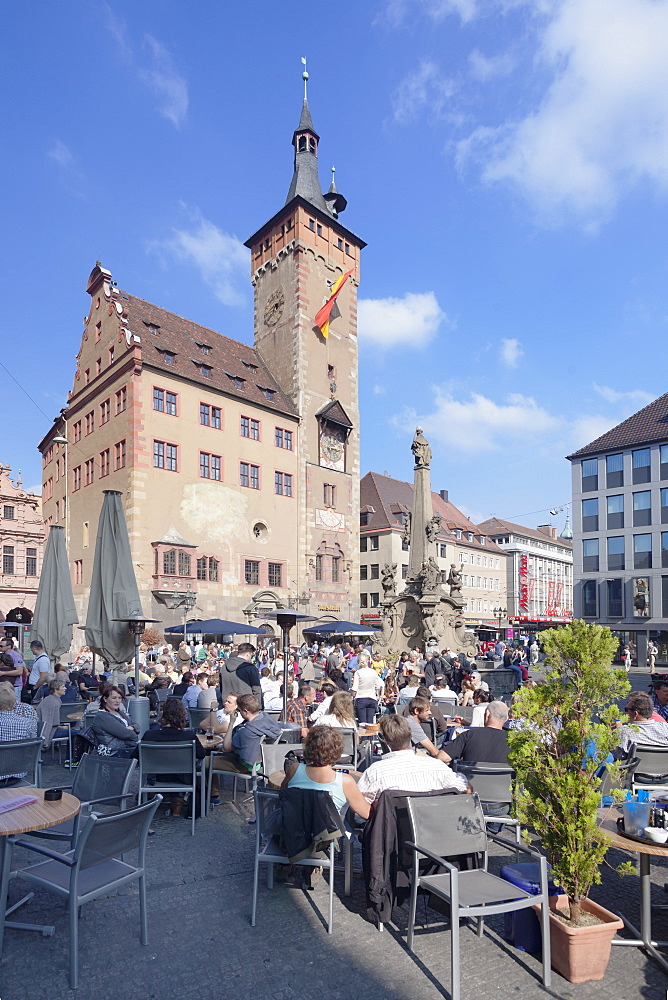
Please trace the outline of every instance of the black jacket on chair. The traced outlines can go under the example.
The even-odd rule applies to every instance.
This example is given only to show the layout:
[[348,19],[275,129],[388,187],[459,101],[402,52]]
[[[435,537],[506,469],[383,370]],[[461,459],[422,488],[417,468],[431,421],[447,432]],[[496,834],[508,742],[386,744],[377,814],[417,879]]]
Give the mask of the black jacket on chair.
[[328,850],[330,841],[345,835],[344,827],[331,795],[326,791],[287,787],[279,792],[282,815],[280,835],[290,862],[295,863],[318,852]]
[[410,824],[406,802],[407,798],[446,795],[456,793],[455,788],[428,792],[412,792],[389,790],[383,791],[374,804],[371,815],[365,825],[362,842],[363,869],[367,902],[367,914],[370,920],[379,923],[386,923],[390,921],[395,904],[401,905],[409,895],[412,864],[412,852],[403,849],[403,844],[411,839]]

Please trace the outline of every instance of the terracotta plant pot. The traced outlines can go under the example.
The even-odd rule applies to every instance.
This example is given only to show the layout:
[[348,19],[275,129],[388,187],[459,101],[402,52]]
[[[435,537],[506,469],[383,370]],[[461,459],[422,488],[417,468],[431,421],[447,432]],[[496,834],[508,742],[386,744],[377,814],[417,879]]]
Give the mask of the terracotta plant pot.
[[[604,977],[610,957],[612,939],[618,930],[623,928],[623,921],[605,908],[588,899],[582,899],[582,909],[600,919],[602,923],[591,926],[575,927],[569,925],[551,912],[549,916],[550,923],[551,957],[552,967],[571,983],[599,980]],[[563,895],[556,897],[557,909],[568,910],[567,896]],[[540,906],[533,907],[540,920]]]

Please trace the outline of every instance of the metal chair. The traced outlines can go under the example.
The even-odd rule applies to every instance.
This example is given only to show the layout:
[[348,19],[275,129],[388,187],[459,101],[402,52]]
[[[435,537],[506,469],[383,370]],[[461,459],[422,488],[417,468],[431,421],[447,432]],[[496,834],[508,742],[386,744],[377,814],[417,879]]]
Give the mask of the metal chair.
[[67,736],[54,737],[51,742],[52,754],[54,745],[58,745],[60,764],[60,746],[66,742],[68,747],[68,755],[66,766],[72,767],[72,731],[77,726],[77,721],[68,718],[69,715],[81,712],[83,717],[90,702],[81,700],[73,702],[62,702],[60,708],[60,715],[59,726],[67,728]]
[[473,718],[473,711],[475,706],[469,705],[471,706],[461,706],[457,707],[455,714],[459,716],[467,722],[470,723]]
[[[481,799],[486,825],[497,824],[513,827],[518,848],[521,843],[521,830],[519,820],[509,815],[495,815],[488,812],[489,807],[494,805],[509,806],[513,804],[512,781],[515,772],[511,767],[492,763],[480,762],[475,763],[459,761],[456,764],[456,770],[467,778],[471,786]],[[516,853],[516,861],[519,861],[519,854]]]
[[[357,770],[358,762],[358,739],[356,729],[350,728],[337,728],[335,731],[343,737],[344,745],[343,754],[339,761],[339,764],[344,764],[351,767],[353,770]],[[344,758],[350,758],[350,760],[344,760]]]
[[[407,945],[412,952],[418,891],[422,889],[446,902],[450,910],[451,959],[451,1000],[460,1000],[460,918],[477,917],[477,936],[482,938],[484,917],[523,909],[536,905],[541,906],[543,985],[551,986],[550,946],[547,865],[545,857],[533,849],[523,845],[518,848],[540,864],[540,893],[534,896],[487,872],[487,836],[484,817],[478,794],[471,795],[413,798],[406,799],[413,839],[405,845],[413,852],[413,864]],[[482,868],[460,872],[448,859],[472,854],[483,854]],[[420,874],[420,859],[426,859],[445,872],[441,874]],[[495,842],[515,851],[517,845],[495,835],[490,835]]]
[[[31,865],[17,872],[17,876],[66,900],[68,904],[70,937],[69,942],[69,963],[70,985],[74,990],[78,985],[78,919],[80,908],[83,904],[108,894],[133,881],[139,881],[141,944],[148,944],[146,893],[145,851],[150,824],[162,799],[159,795],[152,801],[129,810],[104,817],[91,813],[78,837],[74,850],[62,855],[44,846],[21,840],[16,842],[23,848],[45,856],[48,860]],[[138,850],[137,863],[133,866],[120,858],[132,850]]]
[[432,744],[436,745],[437,741],[437,730],[436,721],[433,717],[427,720],[420,720],[419,724]]
[[285,758],[290,751],[302,751],[302,745],[279,743],[273,744],[264,742],[261,746],[261,771],[259,776],[265,779],[265,785],[271,774],[284,769]]
[[137,762],[131,758],[121,758],[105,757],[92,754],[84,754],[78,765],[73,784],[69,786],[61,786],[81,801],[81,811],[72,819],[48,828],[31,832],[30,836],[42,839],[69,843],[72,849],[78,836],[82,823],[92,811],[92,807],[104,804],[118,809],[123,808],[123,801],[133,797],[127,793]]
[[[192,794],[191,826],[191,835],[195,833],[196,810],[195,806],[197,774],[198,773],[195,742],[151,742],[141,740],[138,745],[139,759],[139,787],[138,792],[141,803],[146,795],[152,795],[157,792],[174,793],[184,793],[188,792]],[[205,780],[201,774],[200,789],[200,815],[205,816]],[[179,775],[190,776],[191,780],[181,781],[169,779]],[[147,779],[148,775],[154,778],[153,784],[148,784]],[[161,775],[167,776],[163,781],[155,779]]]
[[[228,775],[233,778],[233,801],[236,802],[237,794],[237,784],[239,780],[246,783],[246,791],[250,788],[253,792],[257,786],[257,780],[260,775],[260,769],[262,762],[261,752],[265,742],[265,737],[261,737],[260,754],[251,774],[227,770],[215,770],[218,778]],[[213,750],[209,756],[207,768],[208,772],[207,792],[206,805],[210,804],[212,783],[214,770],[213,763],[216,757],[224,756],[226,752]],[[295,749],[294,745],[284,744],[286,750]],[[277,746],[281,744],[269,744],[272,746]]]
[[0,742],[0,777],[15,774],[24,774],[23,778],[19,779],[18,786],[40,787],[41,781],[41,758],[42,740],[40,737]]
[[[256,918],[260,863],[268,865],[267,879],[268,889],[274,889],[274,864],[289,864],[289,858],[280,845],[278,836],[274,831],[275,824],[271,822],[276,811],[279,807],[279,797],[278,792],[255,789],[254,793],[256,824],[256,839],[251,920],[251,926],[256,927]],[[313,868],[320,867],[329,871],[328,935],[333,933],[333,899],[336,844],[332,839],[327,853],[321,852],[295,862],[295,865]],[[352,853],[349,839],[344,836],[345,894],[351,895],[352,867]]]
[[207,709],[193,708],[187,708],[190,728],[196,731],[198,730],[202,723],[210,721],[217,710],[216,708]]
[[173,697],[172,686],[165,688],[157,688],[153,693],[155,694],[158,706],[157,711],[157,717],[160,719],[164,705],[168,698]]
[[668,747],[650,745],[636,744],[630,748],[630,756],[637,758],[637,763],[630,773],[631,777],[631,789],[634,795],[640,789],[668,792]]

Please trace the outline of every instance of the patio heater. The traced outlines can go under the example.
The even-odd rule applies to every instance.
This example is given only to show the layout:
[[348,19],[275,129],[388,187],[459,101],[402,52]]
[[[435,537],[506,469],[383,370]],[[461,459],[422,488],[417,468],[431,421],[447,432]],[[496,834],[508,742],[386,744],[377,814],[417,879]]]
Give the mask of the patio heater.
[[[288,694],[288,678],[290,647],[290,630],[299,622],[314,621],[318,619],[295,609],[289,608],[287,609],[280,609],[274,612],[264,612],[260,617],[275,620],[282,632],[283,644],[284,675],[282,721],[286,722]],[[294,676],[290,674],[291,682]]]
[[126,623],[133,637],[134,643],[135,676],[134,681],[135,690],[133,697],[128,700],[128,713],[132,722],[138,726],[140,730],[139,734],[140,738],[149,727],[150,721],[150,703],[148,698],[139,696],[139,649],[141,641],[141,636],[145,630],[147,624],[158,624],[160,620],[145,618],[137,616],[127,618],[113,619],[113,621]]

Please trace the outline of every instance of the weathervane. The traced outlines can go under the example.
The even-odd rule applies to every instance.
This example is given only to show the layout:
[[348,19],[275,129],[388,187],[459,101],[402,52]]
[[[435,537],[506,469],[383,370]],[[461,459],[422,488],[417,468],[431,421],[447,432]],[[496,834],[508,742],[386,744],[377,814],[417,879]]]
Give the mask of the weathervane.
[[304,67],[304,70],[302,74],[302,78],[304,82],[304,102],[307,102],[307,84],[309,77],[309,75],[306,69],[307,61],[307,57],[301,57],[301,61]]

